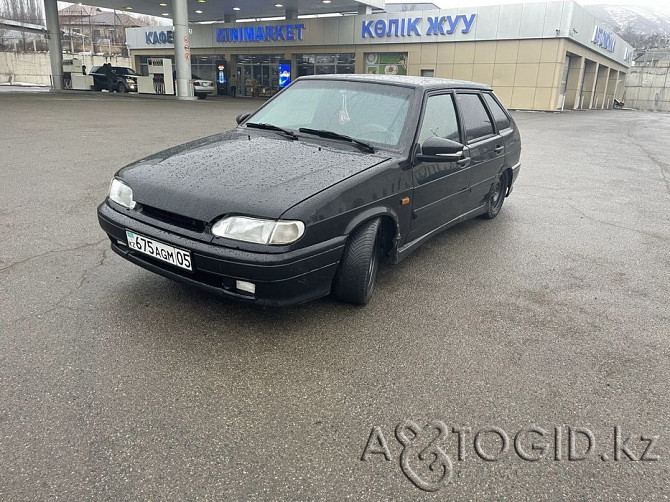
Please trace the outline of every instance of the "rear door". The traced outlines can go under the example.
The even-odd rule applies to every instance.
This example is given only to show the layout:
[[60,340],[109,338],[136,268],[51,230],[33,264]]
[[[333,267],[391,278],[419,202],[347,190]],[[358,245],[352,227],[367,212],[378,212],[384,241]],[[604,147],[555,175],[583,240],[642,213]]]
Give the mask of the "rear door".
[[89,73],[93,78],[94,79],[94,83],[96,87],[100,87],[101,85],[101,77],[104,76],[100,73],[102,67],[93,67]]
[[[408,236],[409,242],[460,216],[464,211],[468,203],[469,166],[467,161],[443,161],[439,162],[417,162],[413,167],[413,217]],[[427,139],[435,136],[463,143],[453,92],[429,93],[424,104],[416,147],[420,153],[421,144]]]
[[493,94],[488,92],[483,92],[482,95],[494,120],[498,133],[502,138],[505,148],[504,168],[514,168],[519,161],[520,155],[520,137],[513,120],[508,113]]
[[469,149],[470,163],[470,184],[469,211],[479,207],[486,202],[492,186],[503,165],[505,150],[503,138],[498,132],[480,93],[472,91],[458,91],[457,96],[458,107],[464,127],[466,145]]

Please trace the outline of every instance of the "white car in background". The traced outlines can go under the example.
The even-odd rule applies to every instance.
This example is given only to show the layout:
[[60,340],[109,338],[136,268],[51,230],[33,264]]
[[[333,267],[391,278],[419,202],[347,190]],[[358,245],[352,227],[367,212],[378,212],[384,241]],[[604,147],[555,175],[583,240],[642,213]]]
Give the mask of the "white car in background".
[[202,79],[193,73],[191,82],[193,86],[194,95],[200,99],[206,99],[207,96],[213,94],[215,90],[214,82],[209,80]]

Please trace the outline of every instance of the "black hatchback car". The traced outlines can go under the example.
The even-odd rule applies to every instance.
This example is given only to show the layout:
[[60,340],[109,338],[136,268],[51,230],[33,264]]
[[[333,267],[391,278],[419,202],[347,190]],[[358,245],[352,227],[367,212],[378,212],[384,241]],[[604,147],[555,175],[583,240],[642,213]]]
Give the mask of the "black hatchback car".
[[301,77],[255,112],[239,116],[237,129],[172,148],[135,162],[115,173],[107,199],[98,208],[99,223],[110,238],[113,250],[126,259],[153,272],[233,298],[265,305],[283,305],[303,302],[333,293],[342,301],[366,305],[373,292],[378,265],[383,258],[396,263],[432,236],[459,222],[477,216],[496,218],[519,172],[521,139],[514,121],[487,85],[469,82],[415,77],[363,75]]
[[105,89],[111,92],[115,91],[120,93],[137,92],[137,80],[138,74],[130,68],[125,67],[113,66],[110,64],[102,64],[104,65],[93,67],[90,72],[90,75],[93,76],[94,90],[99,91]]

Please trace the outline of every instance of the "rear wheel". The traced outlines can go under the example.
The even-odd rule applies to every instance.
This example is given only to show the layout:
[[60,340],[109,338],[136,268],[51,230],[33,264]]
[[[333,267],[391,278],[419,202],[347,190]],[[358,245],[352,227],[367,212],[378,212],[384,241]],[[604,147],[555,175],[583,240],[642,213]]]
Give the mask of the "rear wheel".
[[505,171],[497,177],[489,195],[487,211],[482,216],[487,219],[492,219],[496,217],[501,210],[505,197],[508,185],[507,172]]
[[336,297],[343,302],[360,305],[364,305],[368,303],[373,294],[380,259],[381,247],[381,223],[378,218],[365,223],[353,231],[348,240],[333,285],[333,290]]

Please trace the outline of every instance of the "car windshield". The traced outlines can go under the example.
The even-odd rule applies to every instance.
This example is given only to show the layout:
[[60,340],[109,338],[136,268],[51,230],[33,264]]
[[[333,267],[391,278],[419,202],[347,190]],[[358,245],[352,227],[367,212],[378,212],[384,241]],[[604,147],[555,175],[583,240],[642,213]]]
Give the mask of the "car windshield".
[[301,128],[329,131],[379,146],[393,148],[398,146],[403,135],[414,92],[412,88],[391,85],[341,80],[298,80],[252,116],[249,121],[255,123],[269,124],[297,132]]

